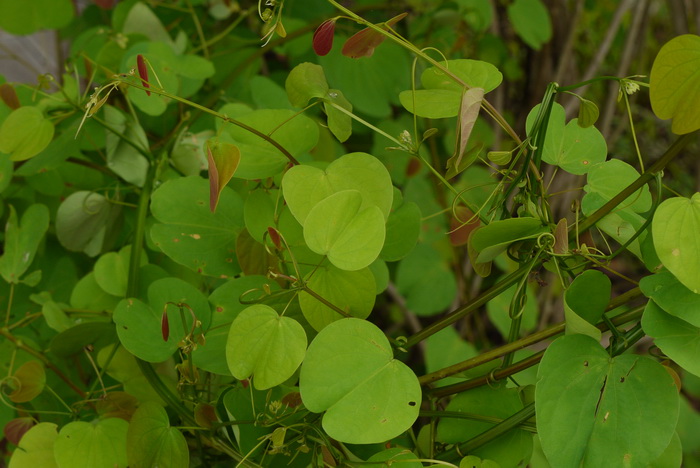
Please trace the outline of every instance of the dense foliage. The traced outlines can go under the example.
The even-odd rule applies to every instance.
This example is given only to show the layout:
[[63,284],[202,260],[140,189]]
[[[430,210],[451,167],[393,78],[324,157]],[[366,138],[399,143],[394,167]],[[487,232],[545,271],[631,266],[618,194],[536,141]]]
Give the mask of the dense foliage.
[[3,306],[0,345],[2,451],[9,468],[288,466],[631,467],[700,467],[700,243],[700,194],[695,192],[697,131],[700,127],[700,36],[679,7],[649,0],[608,5],[582,1],[411,0],[388,2],[317,0],[96,0],[80,9],[69,0],[0,1],[0,28],[16,36],[53,28],[69,45],[60,74],[40,74],[37,85],[0,81],[0,214],[4,222],[0,291]]

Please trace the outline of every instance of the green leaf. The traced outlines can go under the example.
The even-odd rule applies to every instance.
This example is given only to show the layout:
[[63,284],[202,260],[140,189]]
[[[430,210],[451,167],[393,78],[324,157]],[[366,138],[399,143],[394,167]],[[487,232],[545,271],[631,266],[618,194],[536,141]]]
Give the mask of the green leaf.
[[250,193],[245,201],[244,208],[244,218],[246,228],[251,237],[260,243],[263,243],[263,239],[268,227],[275,227],[275,203],[279,195],[279,191],[273,191],[255,190]]
[[40,243],[49,226],[49,211],[45,205],[35,204],[26,209],[19,223],[14,207],[10,204],[10,214],[5,226],[4,251],[0,259],[0,273],[7,283],[18,283],[33,261]]
[[669,357],[684,369],[700,377],[700,363],[697,358],[700,352],[700,328],[664,311],[653,301],[649,301],[645,309],[642,321],[642,326],[645,332],[654,339],[654,343]]
[[678,280],[674,275],[667,271],[663,271],[656,274],[642,278],[639,283],[640,288],[645,295],[654,300],[654,302],[666,312],[687,322],[697,327],[700,327],[700,294],[694,293],[681,283]]
[[[353,317],[363,319],[369,316],[375,303],[376,295],[375,277],[367,267],[356,271],[348,271],[342,270],[332,265],[319,267],[311,274],[305,278],[307,287],[316,294]],[[307,292],[302,290],[299,294],[299,302],[304,316],[312,327],[319,331],[331,323],[342,318],[340,314]]]
[[516,0],[508,6],[507,13],[510,22],[516,32],[524,42],[535,50],[539,50],[543,44],[549,41],[552,36],[552,25],[548,10],[541,0]]
[[239,380],[248,379],[252,374],[254,387],[259,390],[266,390],[282,383],[292,376],[304,358],[307,344],[306,335],[301,325],[292,318],[281,316],[269,306],[257,304],[244,309],[231,324],[226,347],[226,358],[232,375]]
[[17,2],[13,0],[0,0],[0,28],[11,34],[20,35],[26,35],[42,29],[57,29],[66,26],[73,19],[74,6],[70,0],[34,0],[30,2]]
[[54,453],[54,446],[55,442],[58,437],[57,429],[57,425],[53,423],[41,422],[30,429],[24,435],[20,441],[18,447],[13,453],[9,463],[9,468],[28,468],[32,467],[51,468],[59,468]]
[[424,316],[433,315],[446,309],[453,301],[457,293],[457,287],[454,275],[440,255],[432,246],[424,244],[418,244],[408,256],[400,261],[396,274],[396,285],[401,295],[405,297],[407,308],[419,315]]
[[471,455],[463,458],[460,462],[459,468],[501,468],[499,464],[492,460],[483,460],[478,457]]
[[[514,388],[492,388],[487,385],[458,394],[448,405],[445,411],[452,411],[466,413],[476,413],[480,415],[501,419],[505,419],[523,408],[523,404],[518,389]],[[470,452],[478,457],[495,461],[503,468],[520,466],[523,460],[529,460],[532,450],[532,434],[516,428]],[[445,443],[455,444],[469,440],[494,426],[492,423],[468,419],[443,417],[439,422],[435,439]]]
[[[624,188],[636,180],[640,175],[633,167],[626,163],[616,159],[612,159],[601,164],[595,165],[588,174],[587,184],[583,189],[588,193],[597,193],[606,201],[611,200],[615,196]],[[617,210],[629,210],[638,213],[643,213],[651,209],[652,201],[648,186],[645,186],[635,192],[618,205]]]
[[128,141],[110,131],[106,131],[106,142],[107,166],[126,181],[138,186],[142,187],[145,182],[149,166],[148,159],[131,144],[137,144],[144,151],[149,151],[148,142],[145,132],[139,124],[112,106],[105,106],[105,121],[115,130],[128,139]]
[[[285,109],[265,109],[253,111],[243,111],[234,104],[228,104],[218,111],[271,137],[284,148],[294,157],[299,157],[316,146],[319,136],[318,124],[304,115],[297,115],[296,111]],[[232,138],[232,142],[240,149],[241,159],[236,172],[236,178],[247,179],[261,179],[279,174],[288,165],[289,161],[281,151],[265,140],[247,130],[232,124],[217,122],[217,128],[223,128],[225,133]]]
[[197,347],[192,354],[193,363],[199,368],[219,375],[231,375],[226,358],[226,347],[231,322],[248,306],[240,302],[241,297],[245,294],[245,298],[250,298],[251,294],[256,298],[261,296],[265,288],[274,291],[279,290],[279,285],[273,281],[262,276],[244,276],[229,280],[214,290],[209,297],[212,313],[211,323],[205,334],[205,345]]
[[356,190],[344,190],[331,195],[315,205],[309,213],[304,223],[304,238],[309,248],[316,253],[327,256],[332,264],[343,270],[359,270],[368,266],[378,257],[384,243],[385,233],[385,224],[383,214],[377,206],[362,208],[363,200],[362,194]]
[[597,341],[600,341],[601,333],[599,329],[594,326],[601,318],[609,302],[611,293],[611,281],[605,274],[596,270],[587,270],[576,277],[564,294],[564,300],[567,334],[580,333],[590,336]]
[[700,293],[700,276],[697,265],[700,265],[700,245],[697,241],[700,230],[700,193],[695,193],[692,198],[676,197],[665,200],[656,210],[652,223],[652,236],[657,255],[664,265],[680,282],[694,293]]
[[161,468],[189,468],[189,451],[186,440],[179,430],[170,426],[168,415],[163,407],[153,402],[147,402],[141,404],[131,418],[127,435],[127,454],[130,468],[151,468],[157,466]]
[[285,82],[285,87],[290,103],[296,107],[302,108],[313,98],[319,98],[323,99],[328,91],[329,87],[322,67],[313,63],[305,62],[298,65],[291,70]]
[[599,115],[599,110],[596,104],[589,100],[579,97],[580,104],[578,116],[578,124],[583,128],[587,128],[595,124],[598,119]]
[[357,60],[342,55],[339,50],[344,40],[340,37],[336,37],[333,49],[328,55],[319,58],[319,63],[323,66],[328,82],[332,88],[341,89],[348,100],[358,112],[377,118],[385,118],[390,116],[392,112],[392,104],[398,104],[396,97],[399,91],[410,86],[410,75],[405,72],[410,69],[410,60],[409,53],[401,47],[388,41],[374,51],[374,55]]
[[[434,118],[444,118],[458,116],[463,102],[463,94],[465,90],[449,76],[435,67],[431,67],[422,72],[421,81],[425,90],[414,90],[402,91],[399,96],[402,105],[408,110],[421,117]],[[502,81],[502,75],[497,68],[489,63],[470,59],[458,59],[444,62],[443,64],[451,73],[459,78],[471,88],[483,88],[483,93],[488,93],[497,87]]]
[[301,369],[300,380],[300,391],[305,406],[312,412],[325,412],[322,423],[324,429],[329,436],[342,442],[358,444],[380,443],[399,435],[411,427],[417,418],[421,400],[421,390],[416,376],[405,364],[393,358],[391,347],[384,333],[374,325],[364,320],[351,318],[334,322],[322,330],[310,345]]
[[9,186],[12,180],[13,175],[14,171],[14,165],[12,161],[9,156],[4,155],[0,155],[0,194]]
[[474,231],[470,238],[470,245],[478,252],[477,263],[484,263],[492,260],[507,249],[514,242],[535,238],[548,230],[539,219],[535,218],[524,217],[522,218],[512,218],[503,220],[495,221]]
[[337,106],[349,112],[353,110],[352,104],[348,101],[340,90],[332,89],[327,92],[323,106],[328,118],[328,127],[335,137],[341,142],[345,142],[350,136],[352,132],[352,118],[346,113],[338,109]]
[[383,260],[390,262],[398,261],[405,257],[412,251],[416,244],[420,233],[421,219],[421,212],[417,205],[413,202],[404,203],[389,215],[386,225],[386,237],[380,255]]
[[[408,449],[400,447],[394,447],[374,454],[367,460],[368,464],[364,464],[362,465],[368,468],[383,468],[388,466],[400,468],[422,468],[423,464],[419,461],[419,457]],[[370,462],[383,462],[381,463],[368,463]]]
[[219,199],[224,188],[234,175],[240,162],[241,156],[240,151],[236,146],[229,143],[219,141],[217,138],[206,141],[210,188],[210,211],[215,212]]
[[696,111],[700,104],[700,95],[697,91],[700,87],[700,76],[697,72],[697,62],[700,57],[700,36],[687,34],[673,38],[663,46],[654,60],[650,76],[650,99],[653,112],[661,119],[673,118],[672,131],[677,134],[684,134],[689,133],[700,128],[700,116]]
[[[560,167],[570,173],[579,175],[588,173],[592,168],[605,161],[607,154],[607,145],[602,134],[594,126],[584,127],[575,118],[566,125],[564,108],[559,103],[553,103],[546,131],[545,141],[542,156],[543,161]],[[539,104],[529,112],[526,122],[527,133],[530,137],[540,108]]]
[[54,451],[59,466],[68,466],[78,468],[127,468],[127,431],[130,423],[120,418],[107,418],[91,423],[83,421],[74,421],[62,427],[55,442]]
[[[128,298],[120,301],[113,314],[120,342],[130,352],[141,359],[150,362],[162,362],[169,358],[178,348],[179,344],[191,330],[193,319],[187,307],[183,306],[182,315],[177,304],[187,304],[202,324],[202,329],[206,329],[211,319],[211,314],[207,300],[200,291],[184,281],[173,276],[154,281],[148,289],[148,304],[134,298]],[[163,340],[161,329],[161,319],[165,310],[169,318],[170,332],[167,341]]]
[[129,10],[120,27],[115,25],[124,34],[137,34],[146,36],[149,40],[166,44],[170,47],[173,43],[171,38],[164,26],[156,14],[143,2],[137,1],[133,5]]
[[235,240],[243,224],[243,202],[240,196],[228,187],[224,187],[219,201],[220,209],[214,214],[209,209],[209,187],[207,181],[197,176],[169,180],[162,184],[153,194],[151,208],[153,215],[160,223],[154,224],[151,229],[151,238],[162,251],[176,262],[204,275],[220,277],[233,277],[240,272],[235,259]]
[[[126,293],[131,253],[131,245],[123,247],[119,252],[110,252],[103,255],[95,262],[94,271],[94,279],[102,290],[113,296],[123,297]],[[148,263],[144,252],[142,252],[140,267]]]
[[355,190],[361,193],[362,199],[361,211],[373,205],[378,207],[386,220],[389,215],[393,200],[393,187],[391,181],[391,177],[383,164],[376,158],[369,154],[360,152],[347,154],[329,164],[325,171],[312,166],[304,165],[295,166],[285,173],[282,183],[285,199],[292,213],[300,224],[304,225],[309,212],[321,201],[333,194],[346,190]]
[[674,432],[678,416],[679,400],[674,381],[662,366],[648,357],[628,354],[612,358],[596,341],[587,336],[576,334],[558,338],[547,349],[539,366],[535,398],[537,412],[538,432],[544,452],[552,465],[592,467],[609,466],[635,466],[644,467],[658,457],[668,445]]
[[56,233],[59,241],[67,250],[84,252],[91,257],[100,253],[107,240],[107,235],[120,212],[119,206],[113,204],[104,196],[95,192],[79,191],[68,196],[60,205],[56,217]]
[[35,156],[47,147],[53,138],[54,132],[54,126],[49,120],[45,119],[43,113],[39,108],[31,106],[23,106],[13,111],[0,125],[0,152],[9,154],[12,161],[23,161]]

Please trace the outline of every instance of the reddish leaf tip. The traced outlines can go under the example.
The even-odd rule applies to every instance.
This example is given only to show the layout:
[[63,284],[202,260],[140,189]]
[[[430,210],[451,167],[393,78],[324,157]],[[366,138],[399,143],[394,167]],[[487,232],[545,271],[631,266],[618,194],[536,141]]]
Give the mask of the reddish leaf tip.
[[334,36],[334,33],[336,18],[327,20],[320,24],[314,33],[312,41],[315,53],[320,56],[324,56],[328,54],[332,48]]
[[[145,88],[150,88],[148,81],[148,73],[147,68],[144,57],[140,53],[137,56],[137,67],[139,76],[141,80],[142,84]],[[150,91],[146,90],[146,94],[149,96],[152,95]]]

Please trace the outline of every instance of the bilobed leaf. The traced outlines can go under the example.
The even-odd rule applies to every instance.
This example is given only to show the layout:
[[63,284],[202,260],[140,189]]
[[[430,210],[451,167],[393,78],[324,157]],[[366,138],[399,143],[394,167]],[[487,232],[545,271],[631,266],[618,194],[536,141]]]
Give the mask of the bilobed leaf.
[[304,238],[308,246],[312,251],[321,255],[327,255],[331,263],[343,270],[358,270],[369,266],[378,256],[384,243],[385,235],[385,221],[382,213],[376,205],[362,208],[363,200],[361,193],[356,190],[345,190],[336,193],[326,198],[314,206],[309,213],[304,224]]
[[484,88],[470,88],[464,92],[460,107],[458,133],[458,143],[455,147],[455,153],[447,162],[447,168],[456,174],[467,168],[462,165],[462,160],[465,154],[469,138],[479,113],[484,94]]
[[296,107],[304,107],[313,98],[324,98],[329,89],[329,87],[322,67],[316,64],[305,62],[298,65],[291,70],[285,82],[285,87],[290,103]]
[[684,285],[694,293],[700,293],[700,275],[698,271],[698,265],[700,265],[700,245],[697,241],[700,230],[700,193],[695,193],[692,198],[676,197],[665,200],[656,210],[652,223],[652,232],[654,245],[657,255],[667,269]]
[[209,173],[210,191],[210,209],[213,213],[216,209],[221,193],[226,185],[231,179],[235,173],[241,158],[240,150],[235,145],[214,139],[209,139],[206,144]]
[[405,257],[412,251],[416,244],[420,233],[421,217],[421,211],[415,203],[410,202],[404,203],[390,214],[386,224],[386,238],[380,254],[381,258],[386,261],[392,262],[400,260]]
[[170,426],[168,414],[162,406],[153,402],[144,402],[132,416],[127,433],[127,454],[130,468],[151,468],[157,466],[161,468],[189,468],[189,451],[186,440],[179,430]]
[[23,161],[35,156],[47,147],[53,138],[54,132],[54,125],[44,117],[43,113],[39,108],[31,106],[23,106],[13,111],[0,125],[0,152],[9,154],[12,161]]
[[356,190],[361,194],[362,198],[361,210],[373,206],[378,207],[386,220],[389,215],[393,199],[393,190],[390,176],[385,166],[376,158],[370,154],[357,152],[344,155],[331,163],[324,171],[313,166],[303,165],[295,166],[285,173],[282,184],[285,199],[292,213],[299,223],[304,225],[308,215],[315,205],[330,195],[345,190]]
[[71,422],[62,427],[55,442],[54,451],[59,466],[70,466],[76,468],[127,468],[127,431],[130,423],[120,418],[105,418],[92,423],[83,421]]
[[307,344],[306,335],[301,325],[292,318],[281,316],[269,306],[257,304],[244,309],[231,324],[226,347],[226,354],[228,365],[232,375],[239,380],[249,379],[253,375],[253,384],[257,390],[266,390],[282,383],[292,376],[304,358]]
[[7,283],[18,283],[21,277],[27,270],[33,261],[40,243],[49,226],[49,212],[45,205],[35,204],[28,207],[19,221],[14,207],[10,204],[10,213],[5,228],[4,251],[0,259],[0,273]]
[[700,348],[700,328],[664,311],[652,299],[646,306],[642,320],[642,326],[646,334],[654,338],[654,344],[660,348],[666,355],[684,369],[700,378],[700,363],[697,358]]
[[535,398],[538,432],[545,455],[553,466],[580,466],[584,468],[606,466],[645,466],[656,459],[667,447],[674,433],[678,416],[679,400],[674,381],[662,366],[648,357],[630,354],[613,357],[593,339],[583,334],[561,336],[548,347],[539,366]]
[[[632,166],[618,159],[611,159],[590,169],[587,179],[587,185],[583,188],[588,194],[595,193],[601,196],[605,201],[609,201],[627,186],[636,180],[641,175]],[[643,213],[649,210],[652,204],[651,194],[647,185],[645,185],[627,198],[618,205],[617,211],[624,210],[639,213]]]
[[673,118],[672,131],[677,134],[686,134],[700,128],[700,116],[697,111],[700,106],[700,76],[697,72],[697,62],[700,58],[700,36],[688,34],[673,38],[662,47],[654,61],[650,76],[650,99],[653,111],[661,119]]
[[324,328],[311,343],[301,369],[300,378],[300,392],[305,406],[312,412],[325,412],[322,423],[324,429],[329,436],[342,442],[364,444],[383,442],[399,435],[409,428],[417,418],[422,396],[419,382],[413,371],[400,361],[394,359],[389,341],[381,330],[369,322],[353,318],[347,318],[333,323]]
[[[367,268],[355,271],[348,271],[342,270],[332,265],[320,267],[305,279],[307,287],[316,294],[348,315],[362,319],[367,318],[373,309],[376,297],[375,280],[371,271]],[[319,331],[329,324],[344,317],[343,316],[306,291],[300,291],[299,296],[299,303],[304,316],[312,327]]]
[[111,106],[104,107],[105,119],[112,128],[121,134],[125,135],[128,141],[110,131],[106,131],[106,142],[107,166],[123,179],[140,187],[144,184],[149,166],[149,162],[144,155],[131,145],[135,143],[144,151],[148,150],[148,141],[144,130],[139,124],[116,108]]
[[508,17],[512,25],[516,32],[524,42],[534,49],[539,50],[543,44],[549,41],[552,35],[552,28],[551,21],[547,7],[543,4],[541,0],[516,0],[508,6],[507,12]]
[[[100,256],[95,263],[94,270],[94,279],[102,290],[113,296],[123,297],[126,293],[129,270],[129,266],[131,255],[131,246],[127,245],[118,252],[110,252]],[[139,266],[147,265],[148,261],[143,250]]]

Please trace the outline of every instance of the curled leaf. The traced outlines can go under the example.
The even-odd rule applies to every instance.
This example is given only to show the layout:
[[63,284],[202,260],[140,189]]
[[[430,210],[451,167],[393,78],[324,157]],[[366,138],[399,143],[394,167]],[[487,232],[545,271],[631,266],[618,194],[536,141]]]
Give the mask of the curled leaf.
[[[342,49],[342,55],[352,58],[369,57],[374,53],[375,48],[381,44],[385,38],[383,34],[376,30],[368,27],[360,31],[347,39]],[[378,25],[381,29],[388,30],[395,24],[407,16],[407,13],[402,13],[387,21]]]
[[332,48],[335,25],[337,18],[332,18],[321,23],[314,33],[312,41],[315,53],[320,56],[324,56],[328,54]]
[[221,193],[236,171],[240,162],[241,157],[239,148],[232,144],[213,139],[208,141],[206,145],[209,169],[210,193],[210,210],[214,213]]
[[578,125],[582,128],[587,128],[595,124],[598,119],[599,115],[599,110],[595,103],[589,100],[580,97],[580,104],[578,116]]
[[[149,88],[150,86],[148,82],[148,73],[144,57],[140,53],[137,56],[137,63],[138,73],[141,80],[142,84],[145,88]],[[150,91],[146,90],[146,94],[149,96],[152,95]]]
[[484,94],[484,89],[479,87],[475,87],[466,90],[463,95],[460,107],[458,130],[458,137],[454,155],[447,161],[447,168],[449,173],[457,174],[465,169],[475,158],[467,158],[468,164],[463,164],[464,157],[466,153],[467,144],[479,113]]

